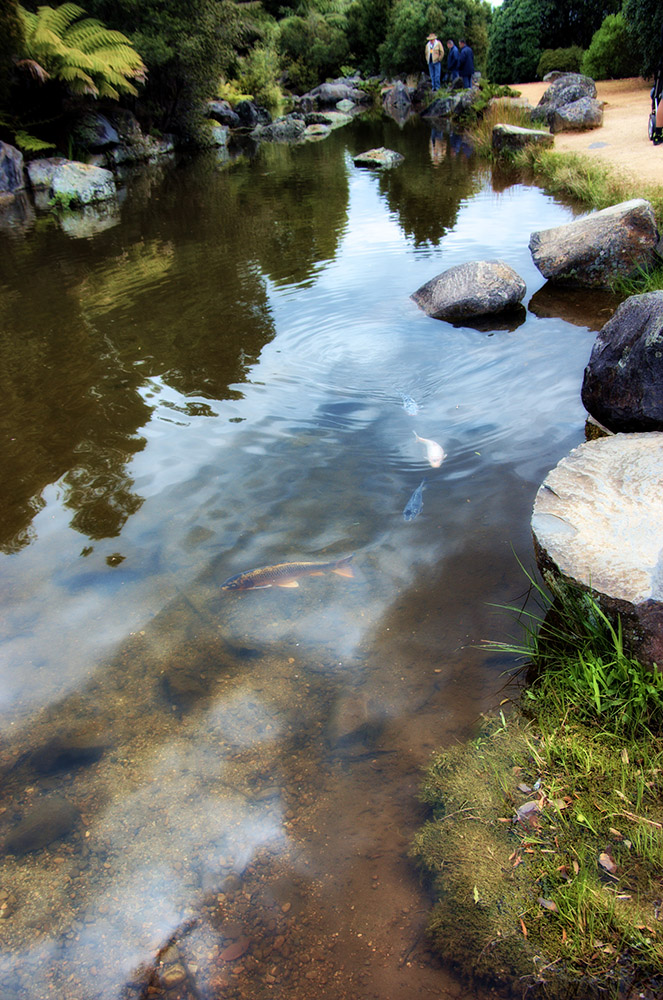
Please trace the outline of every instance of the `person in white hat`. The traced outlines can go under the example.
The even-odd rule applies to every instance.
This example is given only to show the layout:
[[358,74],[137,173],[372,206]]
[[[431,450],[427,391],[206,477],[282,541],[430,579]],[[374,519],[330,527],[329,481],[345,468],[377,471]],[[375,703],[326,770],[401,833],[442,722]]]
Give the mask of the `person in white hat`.
[[444,53],[442,44],[438,39],[435,33],[431,32],[428,36],[425,48],[425,59],[428,66],[431,80],[432,90],[436,91],[440,88],[441,72],[441,66]]

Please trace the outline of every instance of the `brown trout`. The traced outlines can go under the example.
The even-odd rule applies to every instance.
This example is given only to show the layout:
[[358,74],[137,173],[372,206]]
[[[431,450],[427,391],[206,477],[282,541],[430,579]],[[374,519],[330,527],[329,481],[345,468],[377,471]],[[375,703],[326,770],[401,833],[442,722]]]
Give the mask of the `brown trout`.
[[321,563],[315,562],[297,562],[277,564],[252,570],[230,577],[221,585],[221,589],[228,590],[245,590],[266,588],[274,586],[285,588],[295,588],[299,586],[298,579],[307,576],[319,576],[332,572],[344,577],[353,578],[354,573],[350,564],[353,554],[339,560]]

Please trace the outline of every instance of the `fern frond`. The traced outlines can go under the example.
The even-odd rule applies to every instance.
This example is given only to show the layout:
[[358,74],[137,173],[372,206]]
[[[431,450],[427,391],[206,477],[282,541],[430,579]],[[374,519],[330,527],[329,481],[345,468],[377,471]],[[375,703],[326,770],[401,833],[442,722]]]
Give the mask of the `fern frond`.
[[60,70],[60,77],[69,84],[70,88],[74,93],[98,96],[99,91],[93,79],[80,68],[73,65],[69,64]]
[[56,148],[54,144],[40,139],[22,130],[19,130],[14,133],[14,140],[16,145],[21,149],[27,152],[40,152]]
[[26,58],[17,61],[15,64],[18,68],[27,70],[32,76],[43,84],[51,75],[38,63],[34,59]]

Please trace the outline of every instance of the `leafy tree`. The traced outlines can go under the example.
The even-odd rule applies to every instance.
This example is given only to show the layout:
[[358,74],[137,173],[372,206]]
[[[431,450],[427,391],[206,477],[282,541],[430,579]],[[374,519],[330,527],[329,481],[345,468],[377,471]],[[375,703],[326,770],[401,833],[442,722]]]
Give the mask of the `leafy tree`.
[[394,0],[355,0],[347,11],[348,23],[348,39],[353,59],[363,74],[377,74],[380,69],[380,47],[386,36]]
[[582,72],[597,80],[621,78],[637,75],[639,70],[638,53],[629,32],[627,22],[622,14],[618,13],[607,17],[593,37],[589,48],[583,57]]
[[627,23],[631,35],[639,53],[639,72],[645,76],[652,76],[663,59],[663,6],[659,0],[624,0],[622,12]]
[[312,10],[305,16],[294,15],[281,21],[279,27],[278,49],[287,78],[293,88],[302,92],[308,90],[330,75],[337,75],[350,52],[345,30],[346,25],[342,15],[326,15]]
[[110,30],[97,20],[85,17],[85,11],[73,3],[66,2],[57,8],[41,6],[35,14],[18,5],[18,13],[22,31],[19,43],[22,56],[17,65],[30,71],[33,76],[44,83],[49,77],[64,84],[71,93],[118,99],[121,93],[138,94],[133,81],[143,82],[145,78],[145,66],[127,37],[118,31]]
[[585,48],[589,46],[593,35],[608,14],[618,12],[622,0],[504,0],[503,5],[495,11],[490,32],[490,47],[486,70],[490,80],[503,83],[525,82],[536,78],[536,69],[543,50],[565,48],[575,45]]
[[21,32],[17,0],[5,0],[5,4],[0,7],[0,107],[6,106],[10,84],[11,71],[13,67],[13,58],[19,50],[19,43]]
[[476,63],[481,66],[485,57],[488,39],[488,27],[491,17],[491,7],[481,0],[395,0],[390,16],[386,38],[380,49],[382,71],[388,73],[411,72],[424,69],[424,44],[429,32],[436,31],[441,39],[465,37],[468,43],[473,49]]
[[177,130],[193,139],[198,136],[198,127],[204,119],[204,100],[215,96],[220,76],[233,66],[238,52],[246,52],[250,41],[256,37],[249,4],[240,5],[233,0],[86,0],[88,9],[111,26],[126,30],[148,67],[148,79],[137,110],[149,126],[154,126],[164,131]]

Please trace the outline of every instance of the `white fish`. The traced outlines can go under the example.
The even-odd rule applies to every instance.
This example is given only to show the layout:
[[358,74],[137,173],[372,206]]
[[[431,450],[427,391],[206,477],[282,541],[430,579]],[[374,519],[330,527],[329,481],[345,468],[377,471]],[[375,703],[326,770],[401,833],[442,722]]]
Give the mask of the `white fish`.
[[433,440],[421,437],[413,430],[415,438],[426,446],[426,452],[428,460],[432,468],[438,468],[442,463],[446,455],[440,444]]
[[400,394],[403,401],[403,407],[405,411],[408,415],[415,415],[419,412],[419,407],[415,400],[410,396],[402,392]]

